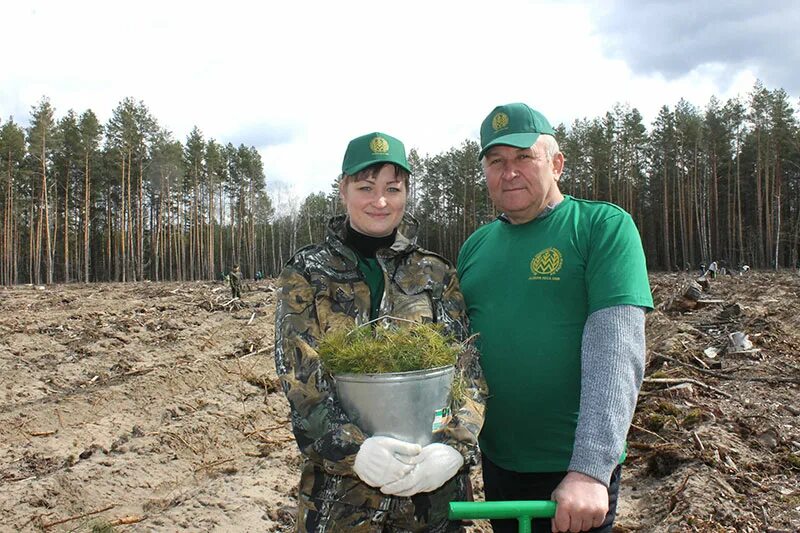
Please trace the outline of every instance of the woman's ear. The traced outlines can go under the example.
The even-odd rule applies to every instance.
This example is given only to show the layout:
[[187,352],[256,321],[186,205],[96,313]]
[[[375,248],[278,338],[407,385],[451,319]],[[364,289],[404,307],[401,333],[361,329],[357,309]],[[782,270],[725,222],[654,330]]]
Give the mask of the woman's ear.
[[344,206],[346,204],[346,180],[347,182],[346,176],[343,175],[340,179],[338,185],[339,194],[340,200]]

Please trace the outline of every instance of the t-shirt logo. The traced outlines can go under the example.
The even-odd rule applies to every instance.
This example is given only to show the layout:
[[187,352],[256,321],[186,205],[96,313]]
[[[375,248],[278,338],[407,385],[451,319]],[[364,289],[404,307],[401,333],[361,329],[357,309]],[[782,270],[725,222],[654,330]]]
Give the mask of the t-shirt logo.
[[544,276],[549,277],[553,276],[559,272],[563,265],[563,258],[558,249],[551,247],[537,253],[532,260],[530,264],[530,269],[533,276],[531,279],[543,279],[539,276]]

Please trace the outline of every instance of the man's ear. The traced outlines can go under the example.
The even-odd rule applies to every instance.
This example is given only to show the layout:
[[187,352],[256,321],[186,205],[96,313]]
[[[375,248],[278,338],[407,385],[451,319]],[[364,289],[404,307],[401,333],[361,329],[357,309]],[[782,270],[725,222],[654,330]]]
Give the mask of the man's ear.
[[563,172],[565,159],[563,153],[559,152],[554,155],[552,159],[553,169],[557,182]]

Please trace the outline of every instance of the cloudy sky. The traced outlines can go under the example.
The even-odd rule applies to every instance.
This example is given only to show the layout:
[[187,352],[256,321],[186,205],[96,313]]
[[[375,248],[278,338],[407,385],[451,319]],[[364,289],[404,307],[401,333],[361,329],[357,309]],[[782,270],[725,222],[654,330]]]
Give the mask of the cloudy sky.
[[479,3],[463,0],[226,2],[30,0],[3,3],[0,12],[3,57],[0,63],[0,119],[27,124],[31,107],[47,95],[60,118],[70,107],[79,113],[90,107],[104,123],[118,103],[128,95],[144,102],[161,125],[183,141],[196,124],[207,138],[257,147],[262,155],[269,185],[285,184],[297,197],[328,188],[339,172],[344,149],[350,138],[376,130],[388,132],[424,154],[434,154],[478,136],[479,124],[495,105],[521,100],[542,111],[554,124],[602,115],[618,102],[640,109],[648,125],[662,105],[674,106],[681,97],[702,108],[713,94],[719,98],[746,97],[757,78],[770,89],[785,88],[796,107],[800,93],[800,3],[795,0],[727,1],[698,0],[536,1],[494,0]]

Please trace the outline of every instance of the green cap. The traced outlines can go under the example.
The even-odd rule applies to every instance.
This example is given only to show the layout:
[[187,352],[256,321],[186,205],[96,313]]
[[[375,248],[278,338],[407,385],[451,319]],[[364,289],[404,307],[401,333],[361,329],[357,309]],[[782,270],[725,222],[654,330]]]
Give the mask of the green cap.
[[410,168],[407,160],[404,146],[401,141],[389,135],[378,132],[368,134],[358,137],[350,141],[344,156],[342,167],[343,175],[353,175],[370,165],[384,163],[393,163],[400,166],[410,173]]
[[496,107],[483,121],[480,132],[481,140],[481,149],[479,157],[480,160],[488,149],[496,145],[506,145],[521,148],[527,148],[533,145],[541,134],[547,134],[555,136],[555,132],[549,122],[542,114],[523,103],[512,103]]

